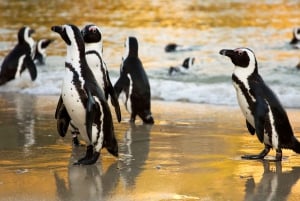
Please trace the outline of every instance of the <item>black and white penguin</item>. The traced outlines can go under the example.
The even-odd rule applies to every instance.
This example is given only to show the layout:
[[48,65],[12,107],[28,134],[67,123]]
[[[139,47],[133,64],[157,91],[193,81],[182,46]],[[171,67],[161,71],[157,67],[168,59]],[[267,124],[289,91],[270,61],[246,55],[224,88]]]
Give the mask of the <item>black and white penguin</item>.
[[41,39],[37,41],[35,49],[34,61],[38,64],[40,65],[44,65],[45,64],[46,54],[46,49],[49,45],[49,44],[53,42],[55,40],[49,39]]
[[[100,87],[101,87],[105,94],[106,99],[108,100],[108,95],[110,95],[111,100],[112,104],[115,108],[116,115],[119,122],[121,121],[121,113],[119,103],[113,87],[111,83],[108,70],[106,65],[102,57],[103,45],[102,47],[103,42],[102,35],[100,28],[93,24],[89,24],[84,27],[81,31],[85,44],[85,50],[86,58],[88,65],[92,71],[97,82]],[[58,122],[58,128],[61,128],[60,131],[61,136],[65,136],[65,132],[67,132],[67,128],[64,126],[60,126],[61,124],[66,125],[65,121],[66,122],[70,122],[71,127],[71,131],[73,139],[73,144],[76,146],[80,145],[77,135],[79,135],[79,131],[71,122],[68,118],[66,112],[65,108],[58,108],[61,107],[65,107],[61,99],[60,100],[56,113],[56,119],[58,119],[57,124]]]
[[300,27],[295,27],[293,30],[293,35],[291,40],[290,43],[293,47],[294,48],[300,48]]
[[272,148],[276,149],[276,154],[275,161],[282,161],[282,149],[284,148],[291,149],[297,153],[300,153],[300,143],[295,137],[287,115],[279,100],[273,92],[264,82],[262,78],[258,73],[257,61],[254,52],[247,48],[238,48],[233,50],[227,49],[220,50],[220,54],[230,58],[235,67],[232,75],[232,79],[237,95],[237,99],[243,114],[246,118],[246,123],[248,130],[252,135],[256,134],[260,142],[265,144],[265,148],[259,155],[246,155],[241,157],[245,159],[263,159],[269,152],[271,147]]
[[34,49],[35,42],[31,36],[34,31],[34,30],[27,26],[24,26],[19,30],[18,35],[18,43],[13,49],[5,58],[1,66],[0,75],[0,85],[2,85],[12,80],[20,77],[23,72],[24,72],[27,68],[29,72],[32,80],[33,81],[36,79],[37,75],[37,70],[35,65],[33,61]]
[[[87,63],[85,56],[85,47],[83,38],[79,29],[74,25],[70,25],[55,26],[51,27],[52,31],[57,32],[65,42],[67,45],[67,54],[65,64],[65,74],[63,82],[61,95],[62,101],[66,109],[66,113],[79,131],[82,137],[85,141],[87,145],[86,155],[75,163],[75,165],[81,165],[94,164],[100,156],[100,151],[104,146],[113,156],[118,156],[118,145],[115,137],[113,123],[111,113],[108,104],[104,95]],[[58,128],[60,134],[60,130],[64,130],[67,126],[62,124],[62,129]]]
[[134,37],[127,37],[125,44],[125,54],[121,65],[120,76],[114,86],[115,92],[119,98],[120,93],[124,92],[126,97],[125,101],[125,106],[127,110],[131,115],[130,121],[135,123],[136,115],[140,116],[144,123],[153,124],[154,122],[151,111],[151,94],[149,80],[142,63],[138,56],[138,40]]
[[189,68],[191,68],[194,64],[195,58],[193,57],[189,57],[185,59],[181,65],[177,66],[171,66],[168,71],[168,74],[171,76],[179,73],[184,74],[186,74],[187,73]]
[[106,63],[104,62],[102,53],[103,51],[103,39],[102,34],[100,28],[95,25],[91,24],[89,24],[84,27],[81,31],[85,44],[85,50],[86,58],[87,62],[95,77],[98,84],[103,90],[105,94],[106,99],[111,98],[111,102],[115,109],[116,115],[117,115],[117,119],[120,123],[121,119],[121,114],[118,99],[114,90],[112,83],[111,83],[109,74]]

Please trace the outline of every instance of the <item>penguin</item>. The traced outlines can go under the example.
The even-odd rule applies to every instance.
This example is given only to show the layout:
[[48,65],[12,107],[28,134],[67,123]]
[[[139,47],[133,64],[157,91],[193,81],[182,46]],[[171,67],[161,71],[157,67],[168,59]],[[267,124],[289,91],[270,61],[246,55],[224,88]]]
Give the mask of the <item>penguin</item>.
[[5,57],[3,62],[1,66],[0,75],[0,85],[3,85],[8,82],[12,80],[20,77],[23,72],[24,72],[27,68],[30,74],[32,82],[36,79],[37,75],[37,70],[33,60],[35,42],[31,36],[34,32],[34,30],[27,26],[25,26],[21,28],[20,29],[18,33],[18,42],[16,45],[9,54]]
[[232,76],[233,84],[236,90],[238,103],[239,103],[241,110],[246,119],[246,125],[251,135],[256,134],[260,142],[264,144],[264,149],[257,155],[247,155],[241,157],[244,159],[263,159],[269,152],[272,147],[276,150],[276,155],[274,161],[282,161],[282,148],[291,149],[297,153],[300,153],[300,143],[295,137],[287,115],[279,100],[271,89],[267,86],[258,72],[258,64],[254,52],[248,48],[238,48],[233,50],[229,49],[222,49],[219,53],[230,58],[235,67]]
[[192,67],[194,64],[195,58],[193,57],[189,57],[187,58],[183,61],[182,65],[173,67],[173,66],[170,67],[168,71],[168,73],[170,76],[174,75],[178,73],[184,74],[188,72],[188,69]]
[[109,99],[108,95],[110,96],[112,105],[114,106],[118,122],[122,121],[121,120],[121,113],[119,104],[118,99],[115,92],[109,76],[109,74],[106,63],[104,62],[102,54],[103,50],[103,44],[102,33],[100,29],[100,28],[95,25],[91,24],[87,24],[81,31],[85,44],[85,49],[86,59],[90,68],[92,71],[95,77],[98,84],[103,90],[105,94],[106,99]]
[[300,48],[300,27],[295,27],[293,30],[293,36],[290,42],[290,43],[293,47],[297,49],[298,48]]
[[142,63],[138,56],[138,42],[136,37],[129,36],[126,40],[125,45],[125,55],[121,65],[120,76],[114,86],[117,97],[119,97],[120,93],[124,92],[126,97],[125,104],[126,109],[131,115],[130,122],[134,123],[137,115],[143,120],[143,123],[150,124],[154,124],[154,120],[152,116],[151,109],[151,94],[149,80]]
[[[102,148],[104,147],[114,156],[118,157],[118,146],[114,131],[113,123],[111,113],[103,91],[99,86],[92,72],[87,63],[85,56],[85,47],[83,38],[79,29],[77,26],[70,24],[66,24],[61,26],[55,26],[51,27],[51,30],[59,34],[65,42],[67,46],[67,53],[65,63],[65,74],[62,87],[61,96],[62,102],[69,117],[74,125],[79,131],[82,137],[85,141],[87,145],[86,154],[83,158],[79,159],[74,165],[85,165],[94,164],[98,159]],[[68,126],[65,125],[60,129],[63,130]]]
[[199,48],[199,46],[188,46],[182,45],[175,43],[170,43],[166,45],[164,49],[165,49],[165,52],[170,53],[174,52],[189,51],[195,50]]
[[55,40],[49,39],[42,39],[38,40],[36,44],[35,51],[34,59],[35,63],[41,65],[45,65],[46,53],[46,48]]
[[[99,86],[101,87],[105,94],[106,99],[108,100],[108,95],[110,95],[111,100],[112,104],[115,108],[115,110],[118,122],[122,121],[121,120],[121,113],[119,103],[117,98],[112,84],[110,80],[109,73],[106,65],[102,57],[102,53],[103,49],[102,44],[102,34],[100,28],[93,24],[89,24],[84,27],[81,31],[85,44],[85,52],[86,58],[88,65],[92,71]],[[77,135],[79,135],[79,131],[71,122],[66,111],[63,107],[64,105],[60,97],[55,116],[57,120],[57,127],[59,130],[60,135],[64,137],[67,131],[68,127],[66,126],[70,123],[71,127],[71,131],[73,139],[72,140],[74,145],[76,146],[80,145]]]

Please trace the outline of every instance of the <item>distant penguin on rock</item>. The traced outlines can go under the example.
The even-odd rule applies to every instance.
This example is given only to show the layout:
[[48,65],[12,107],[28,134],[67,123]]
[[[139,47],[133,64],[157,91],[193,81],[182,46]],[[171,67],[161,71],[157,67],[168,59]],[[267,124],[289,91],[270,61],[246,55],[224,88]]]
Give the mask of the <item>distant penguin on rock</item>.
[[112,117],[108,103],[102,90],[99,86],[86,60],[85,53],[85,47],[83,38],[79,29],[74,25],[70,25],[54,26],[50,29],[55,32],[58,33],[65,42],[67,46],[67,54],[65,64],[65,74],[62,87],[61,96],[61,100],[65,107],[64,115],[67,115],[66,119],[60,125],[58,132],[63,131],[69,126],[63,123],[67,123],[68,124],[71,119],[72,124],[77,128],[87,145],[86,155],[73,164],[78,165],[83,165],[94,164],[98,159],[102,148],[105,147],[113,156],[118,156],[118,145],[115,137]]
[[31,36],[33,32],[34,34],[34,30],[27,26],[24,26],[19,30],[18,35],[18,43],[13,49],[5,58],[1,66],[0,75],[0,85],[2,85],[8,82],[21,76],[22,72],[23,73],[27,68],[30,74],[32,82],[36,79],[37,75],[37,70],[33,60],[34,52],[34,47],[35,43],[32,37]]
[[137,115],[142,119],[144,123],[153,124],[154,122],[151,111],[151,97],[150,84],[142,63],[138,56],[138,42],[136,38],[131,36],[127,38],[125,44],[125,55],[123,61],[121,65],[120,76],[114,86],[118,98],[120,93],[124,92],[126,97],[125,101],[125,105],[127,110],[131,115],[130,122],[135,122],[136,116]]
[[290,43],[292,46],[292,47],[297,49],[300,48],[300,27],[295,27],[293,30],[293,35],[291,40]]
[[34,61],[38,64],[41,65],[45,65],[46,55],[47,57],[46,53],[46,49],[49,45],[49,44],[53,42],[55,40],[49,39],[41,39],[37,41],[35,49]]
[[229,49],[224,49],[220,51],[220,54],[230,58],[235,67],[232,76],[233,84],[236,90],[238,103],[239,103],[241,110],[246,119],[246,123],[248,130],[252,135],[256,134],[260,142],[264,144],[265,148],[257,155],[247,155],[241,157],[244,159],[263,159],[269,152],[272,147],[276,150],[276,154],[275,161],[282,161],[282,148],[291,149],[297,153],[300,153],[300,143],[295,137],[287,115],[279,100],[273,92],[264,82],[262,78],[258,73],[257,61],[254,52],[247,48],[238,48],[233,50]]
[[168,71],[168,73],[170,76],[180,73],[178,74],[183,74],[187,73],[190,68],[194,65],[195,58],[193,57],[189,57],[185,59],[181,65],[173,67],[173,66],[170,67]]

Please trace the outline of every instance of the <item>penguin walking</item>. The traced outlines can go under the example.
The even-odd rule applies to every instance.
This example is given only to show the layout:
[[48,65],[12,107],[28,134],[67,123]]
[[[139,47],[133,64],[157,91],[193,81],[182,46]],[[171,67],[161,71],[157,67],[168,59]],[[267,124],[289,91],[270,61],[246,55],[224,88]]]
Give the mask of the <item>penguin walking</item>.
[[[113,155],[117,157],[118,155],[118,145],[115,137],[113,123],[111,113],[108,104],[104,95],[87,63],[85,56],[85,50],[84,41],[80,31],[75,25],[67,24],[60,26],[52,26],[52,31],[57,32],[65,42],[67,46],[67,54],[65,64],[65,74],[62,87],[62,100],[65,107],[65,111],[69,116],[72,122],[79,131],[87,145],[86,155],[73,164],[78,165],[84,165],[93,164],[99,159],[100,151],[104,146]],[[63,125],[62,131],[67,126],[65,125]]]
[[127,38],[125,44],[125,55],[123,61],[121,65],[120,76],[114,86],[115,92],[119,98],[120,93],[124,92],[126,97],[125,104],[127,111],[131,114],[130,121],[135,123],[136,115],[140,116],[144,123],[153,124],[154,122],[151,111],[151,94],[149,81],[146,73],[144,69],[141,61],[138,56],[138,42],[136,38],[131,36]]
[[247,48],[238,48],[233,50],[227,49],[220,50],[220,54],[230,58],[235,67],[232,76],[233,84],[236,90],[238,103],[239,103],[241,110],[246,119],[246,125],[251,135],[256,134],[260,142],[264,144],[265,148],[257,155],[247,155],[241,157],[244,159],[263,159],[269,152],[272,147],[276,150],[276,154],[275,161],[282,161],[282,148],[291,149],[297,153],[300,153],[300,143],[295,137],[287,115],[279,100],[273,92],[264,82],[262,78],[258,73],[257,61],[254,52]]
[[172,76],[178,73],[184,74],[188,72],[188,69],[192,67],[194,64],[195,58],[193,57],[189,57],[187,58],[183,61],[182,65],[173,67],[173,66],[170,67],[168,73],[171,77]]
[[[108,95],[110,96],[113,107],[114,106],[118,122],[122,121],[121,120],[121,113],[119,103],[113,87],[111,83],[108,70],[106,65],[102,57],[102,48],[103,50],[102,43],[103,43],[102,34],[99,27],[92,24],[88,24],[81,31],[85,44],[85,52],[86,58],[88,65],[92,71],[97,82],[100,87],[101,87],[105,94],[106,99],[108,100]],[[72,124],[71,120],[66,111],[63,107],[65,107],[61,98],[60,97],[55,116],[58,121],[57,127],[61,136],[65,136],[68,128],[67,126],[70,122],[71,127],[71,131],[73,139],[73,144],[76,146],[80,145],[77,135],[79,135],[78,129]]]
[[12,80],[20,77],[23,72],[24,72],[27,68],[29,72],[32,80],[33,81],[36,79],[37,75],[37,70],[33,60],[34,52],[34,47],[35,43],[32,37],[31,36],[34,32],[34,30],[27,26],[21,27],[18,33],[18,42],[11,52],[6,56],[1,66],[0,75],[0,85],[3,85],[8,82]]
[[49,39],[41,39],[37,41],[35,49],[35,53],[34,58],[33,58],[36,63],[40,65],[45,65],[46,55],[47,57],[46,52],[46,48],[55,40]]

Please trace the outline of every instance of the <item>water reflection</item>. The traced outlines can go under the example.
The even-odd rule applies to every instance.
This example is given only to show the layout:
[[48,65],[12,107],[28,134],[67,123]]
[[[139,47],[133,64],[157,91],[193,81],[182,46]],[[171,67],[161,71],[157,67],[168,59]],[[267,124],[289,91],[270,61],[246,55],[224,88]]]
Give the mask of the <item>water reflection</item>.
[[[8,101],[7,104],[3,110],[0,115],[5,117],[1,118],[4,124],[12,126],[9,128],[5,126],[1,126],[1,130],[3,129],[2,135],[7,135],[6,139],[11,139],[7,141],[0,147],[7,148],[14,148],[23,147],[23,152],[24,150],[25,155],[29,154],[29,148],[34,145],[36,141],[35,130],[34,131],[35,123],[35,113],[34,113],[36,102],[35,96],[31,95],[21,94],[14,93],[16,94],[3,94],[1,98],[4,98],[5,101]],[[7,119],[7,115],[11,113],[13,119]],[[12,124],[8,124],[8,120],[13,121]]]
[[300,167],[295,167],[290,171],[282,172],[282,163],[275,163],[275,170],[272,170],[272,162],[266,161],[262,161],[262,163],[264,170],[261,180],[256,184],[253,177],[246,180],[245,186],[245,201],[255,201],[278,200],[287,200],[291,192],[292,188],[297,182],[300,177]]
[[70,165],[68,168],[68,180],[67,182],[57,173],[54,174],[56,187],[56,191],[58,200],[67,201],[75,201],[92,200],[90,201],[99,200],[104,200],[115,189],[119,179],[119,176],[117,168],[117,161],[116,163],[111,164],[107,170],[103,171],[101,164],[96,164],[88,166],[78,166]]
[[124,135],[122,143],[120,147],[121,157],[119,165],[121,177],[125,187],[130,188],[136,187],[135,186],[136,179],[143,169],[143,166],[148,157],[150,144],[150,132],[153,125],[145,125],[147,124],[140,125],[130,124],[130,126]]

